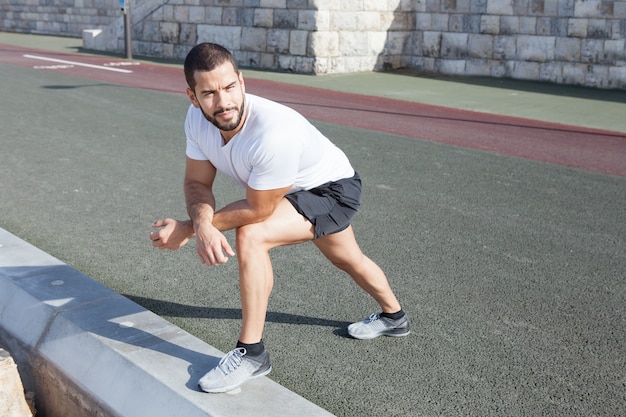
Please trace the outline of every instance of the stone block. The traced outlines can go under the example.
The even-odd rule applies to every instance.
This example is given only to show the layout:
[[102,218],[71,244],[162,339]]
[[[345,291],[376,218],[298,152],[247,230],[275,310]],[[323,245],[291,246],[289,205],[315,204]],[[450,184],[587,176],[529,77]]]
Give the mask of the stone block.
[[309,7],[308,0],[287,0],[286,8],[289,9],[306,9]]
[[359,32],[347,32],[339,32],[339,51],[340,55],[346,57],[358,55],[364,55],[368,52],[366,43],[362,41],[363,35]]
[[487,10],[486,8],[488,14],[497,15],[514,15],[514,0],[488,0],[487,3]]
[[609,68],[608,74],[608,87],[613,88],[626,89],[626,66],[621,66],[619,67],[613,67]]
[[610,65],[615,65],[621,62],[626,61],[626,42],[623,38],[619,40],[608,40],[604,41],[604,57],[603,61]]
[[297,28],[301,30],[313,31],[317,29],[317,21],[316,21],[318,13],[313,10],[299,10],[298,13]]
[[440,32],[428,31],[423,33],[423,38],[422,49],[424,57],[440,57],[441,53],[442,33]]
[[315,9],[321,11],[333,11],[340,10],[340,5],[338,1],[336,0],[310,0],[310,4],[311,4],[310,8]]
[[544,16],[555,17],[559,15],[559,7],[560,7],[559,3],[561,3],[564,1],[543,0],[544,5],[543,10],[543,14]]
[[287,1],[285,0],[260,0],[260,7],[263,8],[285,9],[287,5]]
[[432,16],[432,30],[446,31],[448,30],[449,22],[449,16],[448,14],[440,13],[433,13]]
[[176,57],[174,44],[163,44],[163,48],[162,52],[163,54],[163,58],[168,59],[175,59]]
[[319,31],[311,33],[311,52],[306,54],[310,56],[330,57],[339,56],[339,36],[338,32],[329,31],[325,32]]
[[161,22],[160,27],[161,41],[166,43],[173,44],[180,42],[180,27],[178,23],[172,22]]
[[611,39],[611,27],[608,23],[606,19],[589,19],[588,23],[587,32],[587,37],[597,39]]
[[[364,10],[364,0],[342,0],[337,2],[338,10],[345,11],[352,13],[359,12]],[[380,6],[382,10],[385,10],[387,6],[387,2],[380,2]],[[398,0],[391,0],[396,1]]]
[[503,60],[511,60],[515,59],[517,50],[516,45],[516,41],[515,37],[511,36],[497,36],[494,38],[493,55],[494,59]]
[[174,6],[174,20],[177,21],[181,22],[185,22],[189,21],[189,7],[187,6]]
[[608,77],[608,67],[603,65],[594,65],[590,67],[585,75],[585,85],[589,87],[597,87],[606,88],[608,83],[607,81]]
[[428,73],[434,73],[436,66],[436,59],[434,58],[418,57],[414,57],[412,62],[412,66],[418,71]]
[[380,12],[364,12],[356,14],[357,22],[356,21],[357,30],[362,31],[373,31],[380,30],[382,25]]
[[576,37],[583,38],[587,36],[588,26],[588,19],[569,19],[568,24],[568,36],[572,37]]
[[280,55],[278,58],[278,69],[287,71],[292,72],[300,73],[309,74],[313,73],[314,69],[314,59],[307,57],[297,57],[285,55]]
[[418,31],[431,30],[432,28],[432,15],[429,13],[418,13],[416,19],[416,27]]
[[290,31],[289,49],[289,53],[293,55],[306,55],[307,47],[308,35],[309,31],[296,30]]
[[572,62],[576,62],[580,60],[581,39],[577,38],[571,38],[557,37],[555,47],[555,60],[560,61]]
[[388,32],[386,41],[385,48],[388,53],[392,55],[398,55],[402,54],[407,53],[410,37],[410,32]]
[[264,28],[249,28],[243,27],[241,34],[241,51],[266,51],[267,45],[267,34],[268,30]]
[[174,7],[173,5],[165,4],[161,9],[162,15],[162,19],[165,21],[170,21],[174,20]]
[[489,16],[485,15],[481,16],[480,25],[480,31],[481,33],[497,35],[500,33],[500,16]]
[[556,62],[550,62],[548,63],[544,63],[540,65],[539,75],[539,79],[542,81],[557,83],[561,82],[562,76],[562,63]]
[[413,14],[406,12],[394,12],[390,11],[388,12],[380,12],[381,20],[381,24],[386,27],[390,30],[414,30],[414,23]]
[[614,5],[614,18],[623,20],[626,19],[626,1],[621,1],[619,2],[615,2]]
[[437,70],[441,73],[447,75],[462,75],[465,73],[466,61],[464,60],[444,59],[440,59],[437,63]]
[[599,11],[602,0],[585,0],[583,1],[576,1],[574,7],[574,17],[592,17],[597,16]]
[[384,52],[387,40],[387,32],[382,31],[376,32],[371,32],[371,31],[367,33],[367,47],[368,47],[367,51],[368,55],[376,55],[380,54]]
[[330,31],[331,23],[331,12],[319,10],[315,12],[315,30],[320,31]]
[[274,12],[273,9],[265,9],[257,8],[254,10],[253,25],[259,27],[271,28],[273,25]]
[[288,10],[274,10],[274,20],[273,27],[281,29],[293,29],[297,28],[298,24],[298,10]]
[[490,66],[489,65],[489,61],[485,59],[471,59],[466,61],[466,75],[471,76],[489,76],[491,72]]
[[577,0],[560,0],[558,3],[558,10],[557,12],[558,16],[563,17],[573,17],[574,15],[574,9],[576,1]]
[[233,7],[225,7],[222,9],[222,13],[221,24],[223,25],[234,26],[238,25],[238,9]]
[[449,17],[448,26],[448,30],[452,32],[462,32],[464,29],[464,22],[463,15],[457,14],[451,14]]
[[278,62],[277,55],[272,53],[261,53],[260,56],[260,66],[261,68],[265,68],[276,69],[278,64]]
[[581,40],[581,55],[580,59],[582,63],[588,63],[595,64],[600,63],[602,58],[604,54],[604,41],[600,40],[586,39]]
[[290,31],[285,29],[270,29],[267,33],[267,44],[265,52],[271,52],[280,54],[284,54],[288,53],[289,49],[289,39]]
[[241,27],[230,27],[214,25],[197,25],[197,43],[206,42],[210,42],[217,43],[232,51],[239,50],[241,43]]
[[357,14],[352,12],[336,12],[331,14],[330,30],[341,31],[357,31]]
[[517,58],[521,60],[543,62],[553,60],[555,55],[555,37],[543,36],[524,36],[526,35],[517,37]]
[[536,30],[536,34],[539,35],[544,36],[548,36],[552,34],[551,25],[551,18],[540,17],[538,19],[537,17]]
[[327,58],[320,58],[316,57],[315,59],[314,57],[313,68],[314,74],[325,74],[329,73],[331,66],[332,66],[331,59]]
[[512,74],[513,78],[527,80],[535,80],[539,79],[540,69],[540,63],[536,62],[516,61],[514,67]]
[[518,34],[520,31],[520,18],[517,16],[502,16],[500,19],[500,30],[499,35],[507,35]]
[[487,59],[493,57],[493,41],[494,37],[492,35],[476,34],[470,34],[468,38],[468,58],[480,58]]
[[575,85],[584,85],[585,80],[586,64],[568,63],[563,63],[563,81],[568,84]]
[[[196,25],[185,23],[180,24],[179,40],[181,44],[190,45],[195,45],[197,37]],[[175,48],[175,57],[178,57],[178,55]]]
[[416,12],[421,13],[426,12],[426,0],[409,0],[409,4],[407,6],[403,6],[403,10],[413,11]]
[[196,6],[191,6],[193,7],[189,7],[188,14],[189,18],[188,22],[191,23],[203,23],[206,21],[205,14],[205,9],[204,7]]
[[223,7],[205,7],[205,17],[206,21],[202,24],[217,25],[222,25],[222,21]]
[[491,76],[496,78],[511,77],[514,67],[514,61],[501,61],[492,63],[491,68],[490,66],[491,72]]
[[468,39],[469,35],[465,33],[442,33],[441,50],[441,57],[443,58],[450,59],[463,58],[467,56],[468,44]]

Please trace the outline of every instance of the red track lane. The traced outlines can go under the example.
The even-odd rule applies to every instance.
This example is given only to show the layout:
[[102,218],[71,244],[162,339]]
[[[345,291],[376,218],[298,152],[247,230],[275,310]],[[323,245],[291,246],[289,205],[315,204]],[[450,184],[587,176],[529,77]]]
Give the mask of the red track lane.
[[[626,134],[621,133],[455,109],[314,88],[255,79],[246,79],[246,90],[285,104],[301,112],[305,117],[316,120],[497,153],[626,177]],[[29,49],[0,44],[0,62],[23,67],[35,67],[106,82],[167,92],[184,93],[186,86],[181,68],[143,63],[130,66],[123,65],[111,67],[133,71],[131,73],[123,73],[88,67],[67,65],[24,57],[31,55],[101,66],[112,62],[125,63],[109,57],[82,55]]]

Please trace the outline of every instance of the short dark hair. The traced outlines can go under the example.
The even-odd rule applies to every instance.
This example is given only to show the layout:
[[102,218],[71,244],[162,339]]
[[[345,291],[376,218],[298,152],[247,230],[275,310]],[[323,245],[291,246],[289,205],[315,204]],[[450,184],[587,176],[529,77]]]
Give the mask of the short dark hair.
[[194,75],[196,71],[210,71],[227,61],[231,63],[236,73],[238,73],[238,66],[231,52],[220,45],[206,42],[197,45],[190,50],[184,62],[184,73],[188,86],[195,91],[195,80]]

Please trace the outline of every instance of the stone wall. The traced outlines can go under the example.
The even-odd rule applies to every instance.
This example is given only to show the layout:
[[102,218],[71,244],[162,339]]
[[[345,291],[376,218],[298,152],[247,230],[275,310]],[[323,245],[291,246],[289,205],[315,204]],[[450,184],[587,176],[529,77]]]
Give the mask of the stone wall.
[[[626,0],[198,0],[133,0],[131,13],[133,54],[167,58],[182,59],[194,44],[204,41],[217,42],[231,49],[243,66],[319,74],[406,68],[429,73],[502,77],[606,88],[626,88]],[[86,39],[86,46],[94,49],[124,52],[123,18],[119,10],[119,0],[62,0],[62,6],[54,6],[59,0],[10,0],[1,6],[6,18],[2,18],[0,28],[7,30],[80,36],[82,29],[102,29]]]
[[1,0],[0,5],[0,30],[15,32],[75,37],[81,38],[83,29],[107,26],[120,16],[119,0]]

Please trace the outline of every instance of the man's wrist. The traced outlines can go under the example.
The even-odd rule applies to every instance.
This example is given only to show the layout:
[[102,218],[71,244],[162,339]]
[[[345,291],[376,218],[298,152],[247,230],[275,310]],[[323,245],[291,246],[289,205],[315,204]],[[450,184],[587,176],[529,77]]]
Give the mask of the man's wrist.
[[184,227],[187,232],[188,233],[186,233],[188,237],[192,237],[195,236],[195,231],[194,227],[193,222],[190,218],[189,220],[181,221],[181,223]]

